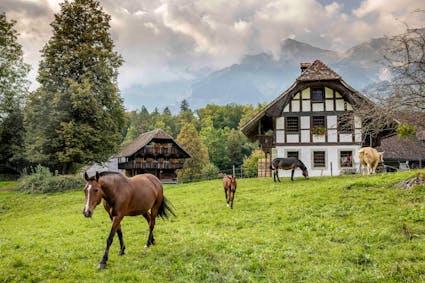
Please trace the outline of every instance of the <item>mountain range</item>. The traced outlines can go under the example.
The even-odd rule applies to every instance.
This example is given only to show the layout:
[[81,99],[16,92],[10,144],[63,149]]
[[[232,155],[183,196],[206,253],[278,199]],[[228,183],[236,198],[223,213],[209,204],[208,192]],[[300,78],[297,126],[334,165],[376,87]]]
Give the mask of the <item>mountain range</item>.
[[270,102],[288,88],[300,74],[300,62],[312,62],[319,59],[340,75],[346,82],[357,90],[364,93],[366,89],[377,89],[385,79],[385,63],[383,55],[385,51],[391,44],[390,40],[386,38],[377,38],[357,45],[344,52],[340,52],[318,48],[309,44],[291,39],[287,39],[281,42],[280,52],[275,56],[265,53],[244,56],[238,63],[219,70],[200,75],[191,80],[184,79],[180,81],[144,86],[136,86],[123,92],[125,100],[137,100],[141,98],[138,94],[143,93],[143,98],[140,105],[154,105],[159,108],[167,106],[173,110],[178,111],[179,102],[184,98],[188,101],[191,108],[196,109],[209,104],[225,105],[229,103],[246,104],[256,104],[264,102]]

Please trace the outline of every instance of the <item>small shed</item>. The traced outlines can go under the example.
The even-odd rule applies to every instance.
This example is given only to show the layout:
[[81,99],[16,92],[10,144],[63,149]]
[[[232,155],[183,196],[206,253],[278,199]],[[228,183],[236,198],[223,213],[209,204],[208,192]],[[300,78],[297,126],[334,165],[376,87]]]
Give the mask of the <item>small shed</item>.
[[150,173],[155,175],[164,183],[175,183],[177,180],[176,170],[183,168],[186,158],[191,158],[190,154],[178,144],[176,142],[171,136],[161,129],[157,129],[152,131],[144,133],[137,137],[134,141],[124,148],[116,156],[118,159],[118,168],[121,170],[125,170],[126,176],[132,176],[144,173]]
[[395,114],[395,120],[400,124],[406,124],[416,127],[416,134],[412,136],[400,137],[395,134],[385,138],[381,141],[381,145],[376,149],[379,151],[384,151],[384,163],[389,171],[394,170],[404,170],[408,168],[412,169],[425,168],[425,129],[424,125],[425,117],[425,113],[421,112],[405,111],[400,111]]
[[381,141],[381,145],[376,150],[384,152],[384,163],[388,168],[389,170],[393,168],[393,169],[402,170],[402,165],[403,167],[406,163],[410,169],[417,169],[425,167],[425,140],[421,140],[416,137],[408,137],[400,138],[396,135],[386,138]]

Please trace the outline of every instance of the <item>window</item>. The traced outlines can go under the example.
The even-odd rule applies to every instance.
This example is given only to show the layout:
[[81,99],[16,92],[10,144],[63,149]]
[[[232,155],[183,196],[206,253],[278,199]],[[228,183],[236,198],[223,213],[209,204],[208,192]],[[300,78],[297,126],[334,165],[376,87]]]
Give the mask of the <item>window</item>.
[[323,102],[324,100],[324,89],[322,88],[312,88],[311,93],[312,98],[312,102]]
[[289,133],[298,133],[299,131],[299,117],[286,117],[286,131]]
[[341,167],[353,167],[353,155],[352,151],[341,151],[340,154],[340,161]]
[[288,159],[290,157],[294,157],[298,159],[299,157],[299,152],[297,151],[288,151],[287,154]]
[[326,133],[325,116],[313,116],[312,119],[312,128],[311,130],[313,135],[325,135]]
[[338,118],[338,132],[344,134],[351,134],[353,131],[353,119],[352,115],[339,115]]
[[325,167],[325,151],[316,151],[314,152],[313,153],[313,167]]
[[313,128],[316,127],[325,128],[325,117],[323,116],[314,116],[311,118],[313,118],[312,120],[313,124]]

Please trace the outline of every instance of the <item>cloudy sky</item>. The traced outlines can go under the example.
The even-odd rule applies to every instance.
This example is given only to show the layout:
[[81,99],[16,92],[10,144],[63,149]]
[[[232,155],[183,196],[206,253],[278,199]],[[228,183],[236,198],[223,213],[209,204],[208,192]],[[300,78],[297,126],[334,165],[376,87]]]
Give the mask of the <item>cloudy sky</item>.
[[[278,56],[280,42],[288,37],[322,48],[343,51],[357,44],[375,37],[388,36],[402,32],[407,24],[410,27],[423,27],[425,22],[425,10],[425,0],[365,0],[361,1],[335,0],[204,0],[197,1],[183,0],[99,0],[105,12],[111,15],[111,33],[116,45],[116,49],[123,57],[125,61],[120,70],[119,85],[125,99],[126,90],[136,85],[144,86],[193,78],[199,72],[222,68],[238,62],[243,55],[267,52]],[[16,28],[20,34],[19,41],[23,46],[25,61],[32,65],[31,80],[35,80],[41,49],[51,36],[50,24],[59,10],[59,0],[0,0],[0,12],[6,12],[7,17],[17,21]],[[38,85],[33,82],[32,90]],[[132,105],[125,105],[131,109]]]

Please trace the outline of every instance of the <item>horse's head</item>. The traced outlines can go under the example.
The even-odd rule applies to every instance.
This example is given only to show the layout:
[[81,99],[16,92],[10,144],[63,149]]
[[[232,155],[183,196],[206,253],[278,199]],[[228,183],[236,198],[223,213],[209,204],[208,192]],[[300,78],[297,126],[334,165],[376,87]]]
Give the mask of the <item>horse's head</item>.
[[93,214],[94,210],[99,203],[100,203],[103,196],[103,192],[99,183],[99,174],[100,173],[96,172],[96,176],[94,177],[89,178],[89,177],[85,171],[84,177],[86,181],[86,184],[84,188],[85,198],[85,205],[83,211],[84,216],[87,217],[91,217]]
[[307,169],[306,168],[302,170],[302,174],[307,180],[309,178]]
[[236,190],[236,177],[234,176],[229,176],[230,182],[230,190],[233,192],[237,191]]
[[298,160],[298,165],[297,163],[298,167],[302,170],[302,175],[307,179],[309,178],[307,168],[301,160]]

